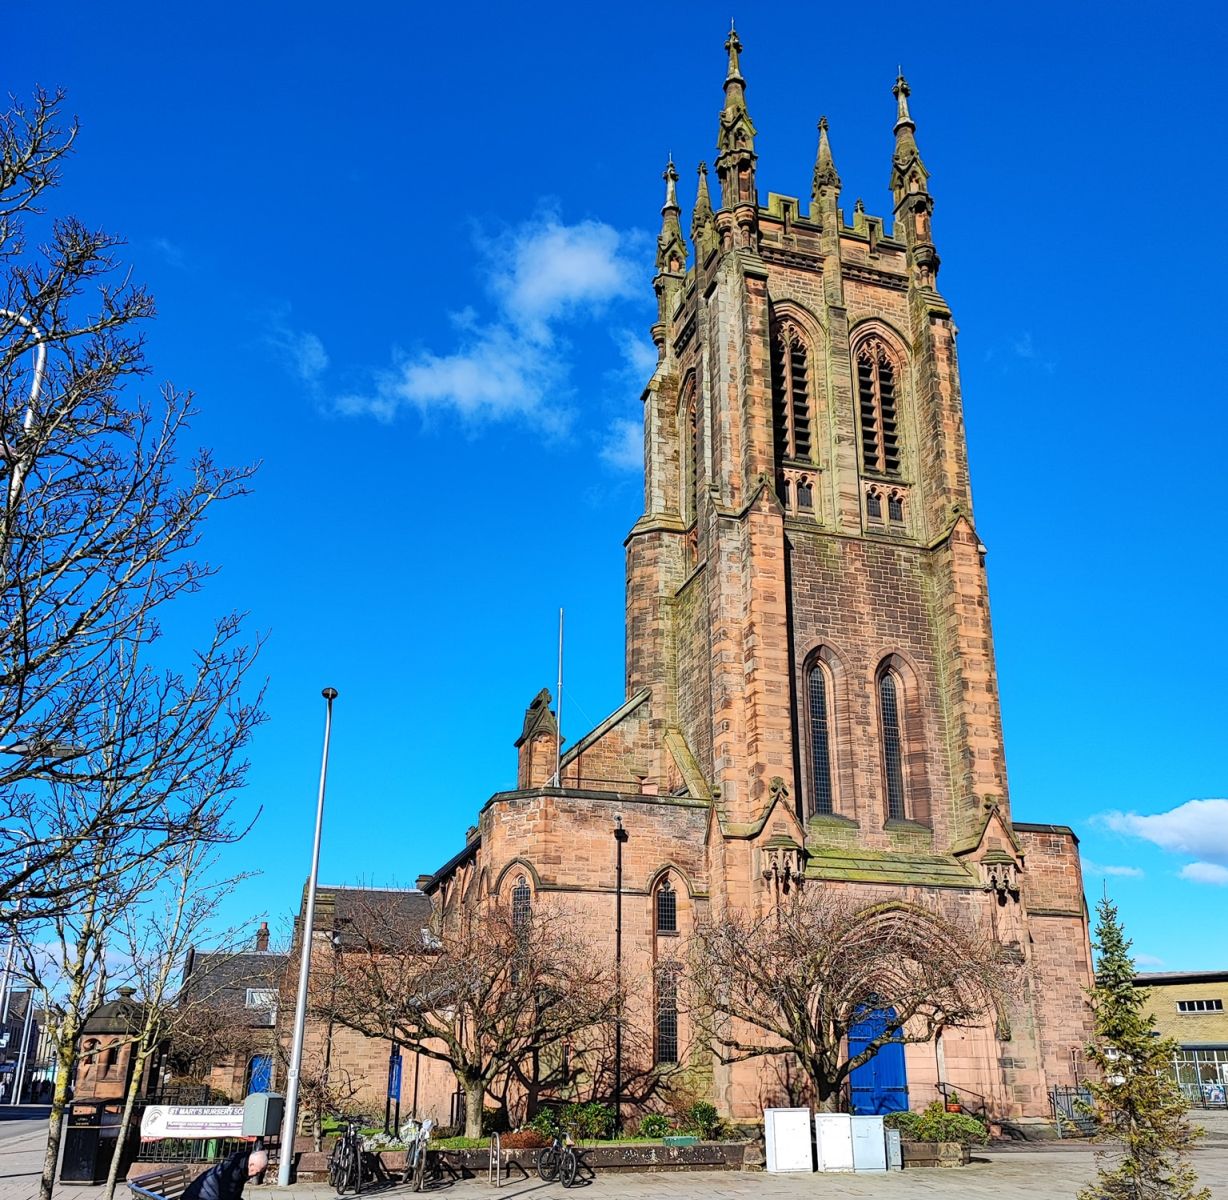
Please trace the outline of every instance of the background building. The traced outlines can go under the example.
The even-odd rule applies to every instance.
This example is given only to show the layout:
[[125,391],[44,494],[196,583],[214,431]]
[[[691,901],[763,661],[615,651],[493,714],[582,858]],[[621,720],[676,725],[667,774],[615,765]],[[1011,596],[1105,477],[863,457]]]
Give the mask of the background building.
[[1179,1051],[1174,1061],[1174,1071],[1183,1090],[1193,1103],[1224,1105],[1228,1087],[1228,1011],[1224,1008],[1228,997],[1228,972],[1153,972],[1137,974],[1135,985],[1149,989],[1148,1006],[1161,1036],[1178,1042]]

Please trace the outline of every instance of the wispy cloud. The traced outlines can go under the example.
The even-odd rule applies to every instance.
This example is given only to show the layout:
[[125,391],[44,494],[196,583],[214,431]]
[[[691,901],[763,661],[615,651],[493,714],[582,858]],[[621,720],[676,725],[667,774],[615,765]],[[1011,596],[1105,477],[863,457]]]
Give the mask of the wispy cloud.
[[1142,878],[1146,874],[1141,868],[1124,865],[1101,864],[1085,857],[1083,861],[1083,869],[1085,876],[1096,876]]
[[285,369],[313,390],[318,388],[330,362],[322,340],[313,332],[293,327],[289,321],[289,308],[284,308],[274,312],[269,319],[263,337],[264,344],[269,347]]
[[152,239],[152,245],[167,264],[175,268],[183,268],[186,264],[186,255],[183,248],[169,239],[160,236]]
[[602,460],[615,469],[622,471],[632,471],[640,468],[644,461],[644,430],[640,422],[624,418],[616,418],[609,426],[600,454]]
[[1214,863],[1202,861],[1186,864],[1179,873],[1182,878],[1193,882],[1223,886],[1228,886],[1228,867]]
[[349,415],[368,415],[389,422],[407,408],[428,414],[447,411],[470,423],[519,419],[551,435],[565,432],[574,418],[569,401],[567,324],[600,315],[611,305],[637,295],[639,265],[629,252],[640,238],[591,219],[570,224],[549,213],[495,237],[484,234],[477,242],[485,273],[483,286],[493,311],[485,320],[469,310],[454,317],[458,344],[446,350],[425,349],[398,357],[390,368],[379,373],[369,388],[337,397],[336,410]]
[[1101,815],[1098,822],[1117,832],[1147,841],[1167,851],[1193,856],[1197,861],[1182,866],[1179,876],[1192,882],[1228,885],[1228,799],[1190,800],[1166,812],[1151,814],[1111,811]]
[[1166,965],[1165,960],[1153,955],[1143,953],[1133,954],[1133,959],[1137,968],[1161,968]]

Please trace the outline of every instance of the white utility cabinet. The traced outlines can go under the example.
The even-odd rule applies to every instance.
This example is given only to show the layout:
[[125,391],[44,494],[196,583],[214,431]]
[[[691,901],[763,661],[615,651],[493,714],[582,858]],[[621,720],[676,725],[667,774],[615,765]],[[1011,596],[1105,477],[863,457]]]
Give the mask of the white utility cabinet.
[[765,1110],[765,1143],[767,1171],[776,1173],[793,1172],[810,1172],[814,1171],[811,1139],[810,1112],[809,1108],[777,1108]]
[[817,1113],[814,1119],[818,1169],[822,1172],[850,1172],[854,1170],[854,1163],[851,1118],[848,1114],[834,1113]]
[[854,1116],[850,1118],[851,1124],[854,1170],[858,1172],[877,1173],[885,1173],[887,1168],[884,1124],[882,1115],[874,1116]]

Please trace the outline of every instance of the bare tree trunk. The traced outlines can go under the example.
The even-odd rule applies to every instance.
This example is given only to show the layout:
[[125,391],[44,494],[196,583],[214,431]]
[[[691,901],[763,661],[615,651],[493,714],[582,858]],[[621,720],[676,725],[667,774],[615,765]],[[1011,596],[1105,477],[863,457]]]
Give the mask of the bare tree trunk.
[[133,1048],[137,1056],[137,1066],[133,1073],[126,1092],[124,1107],[118,1132],[116,1148],[109,1167],[104,1192],[104,1200],[113,1200],[122,1158],[122,1150],[126,1141],[136,1100],[148,1063],[150,1052],[146,1050],[143,1041]]
[[89,937],[84,935],[78,941],[64,1020],[61,1024],[56,1052],[56,1077],[50,1112],[46,1149],[39,1189],[39,1200],[51,1200],[60,1151],[63,1127],[81,1018],[80,1012],[88,982],[85,968],[89,955]]
[[479,1078],[464,1077],[462,1081],[465,1092],[466,1111],[465,1120],[465,1138],[481,1139],[482,1134],[482,1121],[486,1089],[483,1081]]

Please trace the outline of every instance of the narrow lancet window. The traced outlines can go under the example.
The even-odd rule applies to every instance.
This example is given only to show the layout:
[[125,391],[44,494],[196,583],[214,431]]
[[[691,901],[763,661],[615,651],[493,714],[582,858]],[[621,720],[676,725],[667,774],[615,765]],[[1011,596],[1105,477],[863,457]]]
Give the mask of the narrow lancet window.
[[789,460],[811,461],[812,444],[808,353],[806,343],[795,326],[783,322],[772,336],[771,353],[774,440],[777,465]]
[[905,818],[905,793],[904,789],[899,687],[895,676],[889,671],[885,671],[879,678],[879,699],[883,749],[884,774],[888,819],[901,820]]
[[656,932],[661,933],[677,933],[677,897],[668,879],[665,879],[656,893]]
[[825,670],[820,665],[816,664],[810,668],[808,684],[811,762],[811,789],[812,811],[817,814],[831,814],[834,810],[831,762],[830,713],[828,679]]

